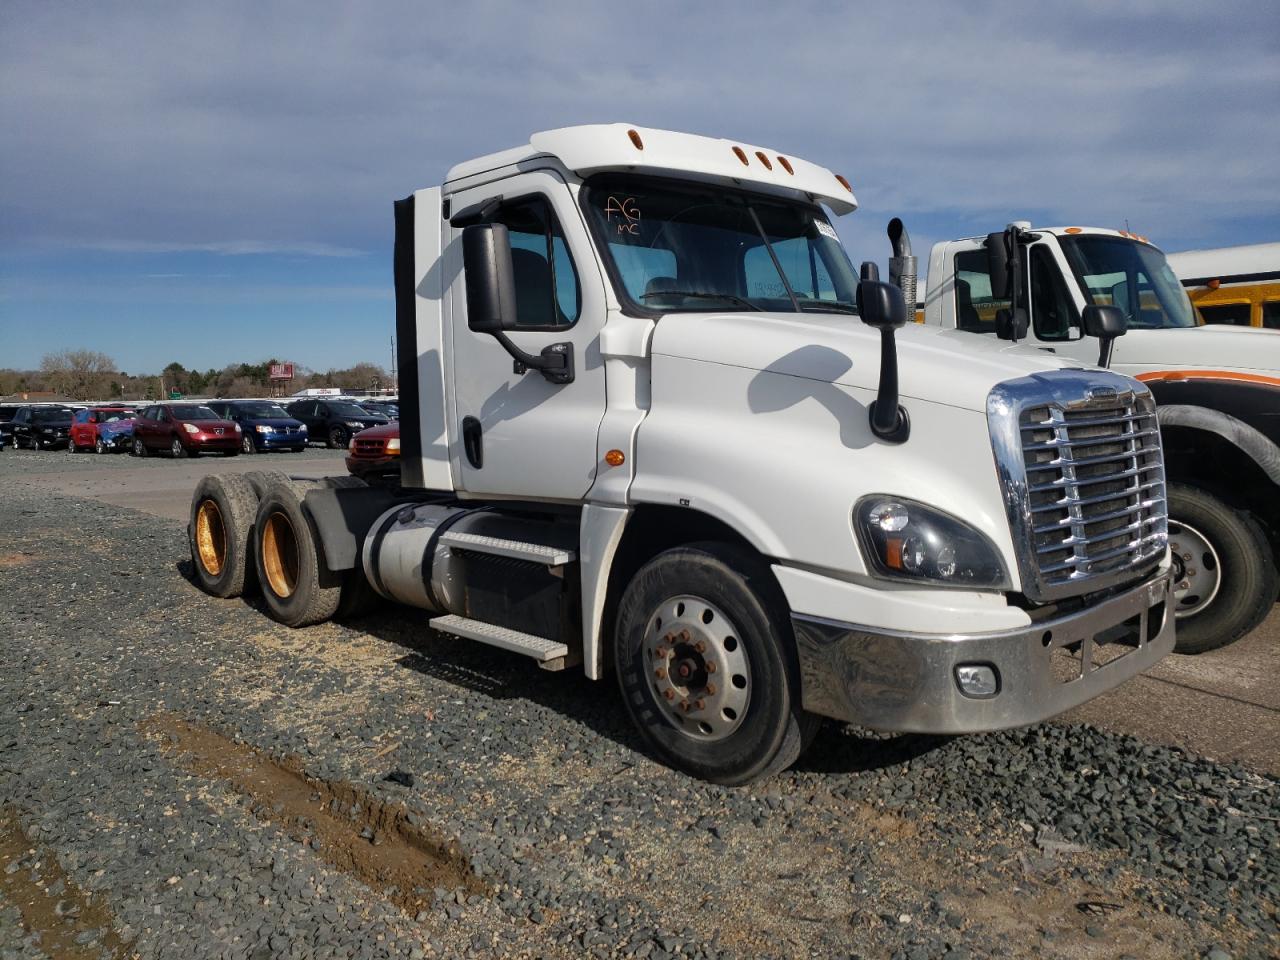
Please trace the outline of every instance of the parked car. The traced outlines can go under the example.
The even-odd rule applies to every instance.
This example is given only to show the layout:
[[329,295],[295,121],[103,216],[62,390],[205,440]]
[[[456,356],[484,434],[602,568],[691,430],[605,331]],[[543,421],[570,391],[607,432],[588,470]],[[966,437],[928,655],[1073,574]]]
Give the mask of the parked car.
[[390,421],[397,421],[399,418],[399,402],[394,400],[379,400],[375,401],[360,401],[358,405],[369,412],[387,417]]
[[67,446],[72,417],[74,412],[71,407],[53,406],[25,406],[16,413],[13,423],[14,447],[34,449],[52,449]]
[[102,436],[102,428],[109,423],[115,424],[128,423],[127,436],[132,437],[132,422],[136,415],[136,409],[126,406],[105,406],[78,410],[73,416],[69,437],[70,448],[72,452],[91,449],[104,454],[127,434],[123,429],[111,430],[109,443]]
[[173,403],[149,406],[140,412],[134,422],[132,452],[135,456],[144,457],[153,451],[167,450],[176,458],[198,455],[202,452],[219,452],[226,456],[239,455],[241,445],[241,427],[233,421],[221,418],[206,405],[190,403]]
[[224,400],[208,402],[207,406],[224,419],[232,420],[241,426],[241,452],[248,454],[269,450],[290,450],[300,453],[308,444],[308,431],[306,425],[290,416],[279,404],[264,400]]
[[0,449],[13,442],[13,421],[18,411],[23,408],[21,404],[2,404],[0,408]]
[[323,439],[328,447],[346,449],[353,435],[368,428],[387,424],[389,420],[384,416],[369,412],[348,400],[302,399],[289,404],[286,409],[289,415],[303,422],[307,426],[311,439]]
[[346,464],[349,474],[360,478],[371,486],[396,487],[400,485],[400,433],[398,421],[368,429],[355,435],[350,442]]

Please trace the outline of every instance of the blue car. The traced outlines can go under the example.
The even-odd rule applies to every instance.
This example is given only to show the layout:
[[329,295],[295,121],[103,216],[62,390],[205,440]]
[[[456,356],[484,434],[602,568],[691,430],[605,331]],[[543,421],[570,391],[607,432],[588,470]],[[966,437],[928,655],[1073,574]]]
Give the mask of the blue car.
[[239,423],[242,434],[242,452],[246,454],[276,450],[302,451],[308,444],[307,426],[291,416],[274,401],[256,400],[237,400],[232,401],[212,401],[204,404],[220,416]]

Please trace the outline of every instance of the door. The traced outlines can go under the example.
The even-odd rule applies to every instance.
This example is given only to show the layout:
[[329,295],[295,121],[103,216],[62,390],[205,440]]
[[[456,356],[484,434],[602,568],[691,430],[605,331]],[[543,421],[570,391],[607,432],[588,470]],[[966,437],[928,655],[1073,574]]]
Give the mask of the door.
[[95,415],[91,410],[80,410],[75,413],[69,433],[71,445],[73,449],[77,446],[92,446],[94,439],[92,435],[93,428],[90,422]]
[[[604,284],[584,221],[569,187],[554,171],[538,169],[451,196],[453,211],[476,209],[497,196],[502,202],[488,219],[508,226],[516,286],[517,327],[507,334],[520,349],[535,355],[555,343],[573,346],[574,382],[553,385],[536,370],[514,373],[512,358],[492,336],[472,332],[467,325],[465,277],[456,269],[448,298],[453,353],[449,434],[450,454],[458,489],[474,496],[505,496],[545,500],[580,500],[591,486],[597,471],[597,434],[605,409],[605,379],[598,339],[606,314]],[[445,262],[461,263],[461,229],[446,225]]]
[[15,415],[13,427],[14,446],[18,447],[23,443],[30,442],[33,435],[30,428],[31,420],[31,408],[24,408]]

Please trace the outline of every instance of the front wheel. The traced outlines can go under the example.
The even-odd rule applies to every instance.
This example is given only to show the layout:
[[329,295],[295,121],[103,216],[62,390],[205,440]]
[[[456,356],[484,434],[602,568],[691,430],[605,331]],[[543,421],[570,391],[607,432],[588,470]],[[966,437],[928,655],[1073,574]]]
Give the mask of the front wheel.
[[188,456],[188,453],[182,444],[179,438],[175,436],[172,441],[170,448],[172,456],[176,459],[180,459]]
[[1187,654],[1199,653],[1225,646],[1249,633],[1262,621],[1275,603],[1279,578],[1266,535],[1255,518],[1237,510],[1201,488],[1173,482],[1169,486],[1169,538],[1174,568],[1176,627],[1175,652]]
[[727,544],[708,542],[666,550],[641,568],[626,589],[620,606],[615,637],[615,663],[627,711],[646,741],[665,762],[696,777],[727,785],[745,784],[782,770],[797,759],[819,719],[803,712],[789,613],[780,591],[767,566],[747,551]]
[[96,439],[94,447],[96,454],[103,455],[108,452],[108,448],[103,439],[100,437]]
[[252,434],[247,432],[242,436],[241,452],[250,455],[257,453],[257,451]]
[[135,437],[132,446],[132,454],[136,457],[141,458],[145,458],[148,453],[147,447],[141,439]]
[[347,445],[347,433],[344,428],[335,426],[330,429],[327,436],[327,447],[331,449],[345,449]]

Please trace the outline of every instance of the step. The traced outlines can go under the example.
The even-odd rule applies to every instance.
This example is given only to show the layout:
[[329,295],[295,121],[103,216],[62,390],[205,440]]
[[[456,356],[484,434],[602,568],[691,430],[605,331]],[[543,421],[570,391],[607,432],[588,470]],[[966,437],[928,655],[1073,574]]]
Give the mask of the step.
[[574,551],[541,544],[525,542],[462,532],[447,531],[439,536],[439,543],[454,548],[474,551],[480,553],[519,559],[554,567],[570,563],[575,559]]
[[455,615],[432,618],[429,622],[430,627],[440,632],[480,642],[529,656],[541,663],[568,657],[568,647],[563,643],[496,625]]

